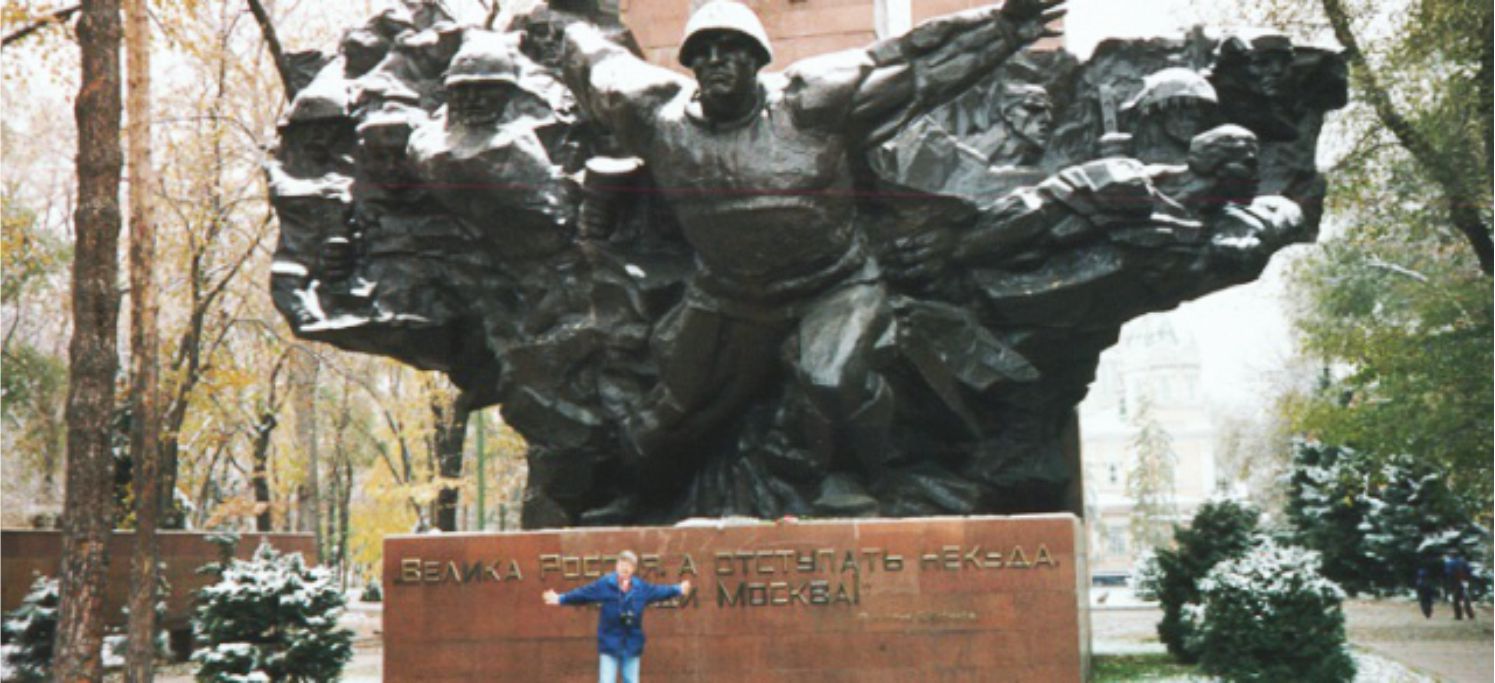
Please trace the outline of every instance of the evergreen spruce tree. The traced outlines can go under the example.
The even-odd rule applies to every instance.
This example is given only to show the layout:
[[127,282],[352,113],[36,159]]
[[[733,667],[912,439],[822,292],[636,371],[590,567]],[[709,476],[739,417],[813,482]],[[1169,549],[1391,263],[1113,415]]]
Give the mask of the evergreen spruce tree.
[[1488,590],[1489,570],[1480,562],[1486,555],[1482,533],[1472,522],[1464,504],[1450,490],[1445,473],[1434,464],[1404,456],[1394,456],[1379,468],[1378,475],[1364,496],[1366,515],[1361,525],[1364,541],[1363,553],[1378,573],[1368,581],[1381,592],[1396,594],[1414,586],[1418,568],[1427,567],[1437,572],[1444,553],[1461,554],[1476,565],[1472,589],[1481,594]]
[[1185,662],[1197,661],[1199,653],[1193,645],[1195,624],[1185,617],[1185,606],[1200,601],[1199,583],[1217,563],[1245,554],[1252,546],[1257,535],[1260,513],[1252,506],[1235,500],[1212,500],[1202,505],[1188,527],[1175,529],[1173,548],[1159,548],[1146,567],[1141,570],[1137,580],[1139,592],[1157,597],[1164,613],[1158,627],[1159,637],[1174,657]]
[[191,657],[197,664],[196,680],[206,683],[227,683],[251,680],[274,681],[335,681],[352,655],[352,632],[339,627],[337,622],[346,602],[331,574],[321,567],[307,567],[299,554],[282,555],[266,544],[261,546],[250,561],[231,560],[206,567],[220,575],[220,581],[200,591],[194,621],[197,638],[204,646]]
[[56,633],[60,595],[58,579],[39,575],[19,606],[5,615],[0,630],[0,640],[9,647],[6,664],[7,671],[18,681],[27,682],[48,680],[53,657],[53,643]]
[[1372,577],[1378,572],[1365,553],[1364,523],[1366,514],[1367,499],[1364,494],[1369,482],[1370,473],[1366,471],[1366,461],[1353,450],[1309,440],[1294,440],[1286,515],[1293,528],[1293,541],[1321,553],[1323,573],[1338,583],[1352,595],[1373,590]]
[[1482,561],[1488,554],[1485,538],[1468,511],[1470,506],[1451,490],[1447,473],[1434,462],[1405,455],[1386,457],[1311,441],[1297,441],[1294,446],[1287,513],[1293,540],[1322,554],[1324,574],[1352,593],[1399,594],[1413,587],[1418,567],[1426,566],[1438,572],[1440,558],[1447,552],[1460,553],[1475,565],[1473,588],[1480,593],[1488,591],[1490,572]]

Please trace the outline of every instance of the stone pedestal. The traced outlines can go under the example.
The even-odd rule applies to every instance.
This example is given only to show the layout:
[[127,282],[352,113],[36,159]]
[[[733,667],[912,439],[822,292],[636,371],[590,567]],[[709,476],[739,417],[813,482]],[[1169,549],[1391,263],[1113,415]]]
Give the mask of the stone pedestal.
[[660,527],[386,537],[385,545],[385,677],[391,681],[593,681],[596,676],[596,609],[544,606],[541,592],[570,590],[609,572],[616,552],[630,548],[641,556],[640,576],[655,583],[692,579],[697,592],[679,604],[659,604],[647,611],[644,677],[651,681],[856,681],[1084,681],[1089,669],[1089,623],[1083,528],[1072,514],[1034,516],[823,521],[739,526]]

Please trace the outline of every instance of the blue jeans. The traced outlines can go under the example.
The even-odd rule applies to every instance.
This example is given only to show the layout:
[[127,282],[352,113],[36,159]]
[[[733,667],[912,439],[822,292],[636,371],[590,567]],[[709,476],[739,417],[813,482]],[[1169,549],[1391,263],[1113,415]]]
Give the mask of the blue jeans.
[[622,683],[638,683],[640,670],[640,657],[616,657],[606,654],[601,654],[599,666],[599,683],[616,683],[618,674],[622,673]]

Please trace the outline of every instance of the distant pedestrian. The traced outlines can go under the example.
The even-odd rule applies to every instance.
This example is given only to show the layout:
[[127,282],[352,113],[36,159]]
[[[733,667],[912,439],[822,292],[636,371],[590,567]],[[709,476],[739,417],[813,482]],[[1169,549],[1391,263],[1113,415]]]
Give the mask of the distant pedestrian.
[[1462,620],[1466,615],[1471,619],[1475,618],[1472,608],[1472,601],[1468,594],[1468,585],[1470,574],[1470,568],[1468,563],[1459,553],[1451,552],[1445,554],[1443,567],[1445,587],[1448,597],[1452,601],[1456,620]]
[[644,647],[643,613],[648,604],[689,594],[692,589],[689,579],[677,585],[653,585],[635,576],[639,558],[632,552],[626,550],[618,554],[614,571],[592,583],[561,594],[549,589],[541,595],[547,605],[576,605],[596,603],[601,605],[598,625],[599,683],[614,683],[621,673],[623,683],[639,683],[640,663]]
[[1421,610],[1426,618],[1431,618],[1438,591],[1437,584],[1432,570],[1426,564],[1417,569],[1415,586]]

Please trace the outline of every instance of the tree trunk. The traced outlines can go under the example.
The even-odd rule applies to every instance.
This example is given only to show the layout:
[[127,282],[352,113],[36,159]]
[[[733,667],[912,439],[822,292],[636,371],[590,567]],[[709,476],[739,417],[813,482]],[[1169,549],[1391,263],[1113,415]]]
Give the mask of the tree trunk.
[[328,547],[326,564],[336,570],[342,589],[347,587],[348,514],[352,486],[351,463],[341,450],[335,455],[329,470],[330,477],[328,481],[327,538]]
[[261,507],[256,515],[256,532],[273,532],[270,488],[268,480],[268,455],[273,431],[278,423],[273,409],[263,413],[255,427],[255,439],[253,451],[252,487],[256,504]]
[[327,509],[327,525],[325,536],[328,546],[325,565],[338,575],[341,583],[342,567],[342,559],[339,554],[340,540],[338,523],[339,507],[342,495],[341,462],[338,454],[334,453],[326,484],[326,488],[328,500]]
[[[205,372],[203,363],[204,331],[209,312],[218,300],[228,280],[223,278],[213,285],[205,273],[205,254],[214,240],[217,230],[214,226],[224,214],[223,202],[225,157],[222,144],[225,137],[223,107],[229,93],[227,31],[220,36],[215,58],[217,65],[213,101],[209,108],[212,144],[212,180],[209,198],[211,219],[205,239],[199,240],[189,255],[188,284],[192,308],[186,328],[178,340],[173,370],[178,376],[163,422],[162,432],[164,436],[161,460],[163,490],[174,491],[178,473],[181,432],[191,404],[191,395]],[[168,528],[182,528],[185,520],[172,503],[166,521]],[[239,268],[237,263],[226,270],[225,278],[232,278]]]
[[[467,423],[471,402],[466,394],[453,390],[432,401],[431,408],[435,417],[436,433],[433,444],[436,452],[439,476],[446,480],[460,479],[462,472],[463,448]],[[459,490],[453,486],[444,486],[438,493],[435,515],[437,528],[448,532],[457,530],[457,509],[459,501]]]
[[129,247],[131,294],[131,450],[136,521],[135,546],[132,567],[132,585],[129,599],[128,652],[126,679],[132,683],[149,683],[154,677],[158,559],[156,532],[161,511],[159,432],[157,290],[154,280],[155,236],[149,188],[154,177],[150,151],[150,48],[149,19],[145,0],[128,0],[126,41],[128,77],[127,99],[129,130],[128,140],[130,229]]
[[350,525],[351,491],[354,484],[352,462],[345,458],[342,462],[342,475],[343,483],[340,489],[340,499],[338,503],[338,560],[343,579],[342,587],[346,590],[347,584],[348,556]]
[[333,465],[331,469],[331,490],[329,494],[328,519],[329,557],[340,578],[340,585],[344,590],[347,586],[347,503],[351,493],[352,479],[344,476],[346,468],[350,467],[347,438],[352,416],[350,400],[351,382],[345,379],[335,420],[333,438]]
[[317,565],[325,562],[324,538],[320,512],[321,502],[315,392],[320,360],[309,350],[302,349],[292,353],[292,374],[293,408],[297,441],[306,457],[307,473],[304,494],[301,498],[300,529],[313,531],[315,541]]
[[65,683],[102,679],[103,594],[107,559],[106,549],[114,512],[111,487],[112,467],[109,440],[117,362],[118,267],[117,252],[120,223],[119,188],[121,173],[121,102],[120,45],[122,31],[119,0],[87,0],[76,30],[81,54],[81,83],[74,109],[77,131],[78,204],[75,219],[75,246],[72,283],[73,329],[69,350],[70,370],[67,409],[67,476],[63,520],[61,603],[54,650],[53,679]]

